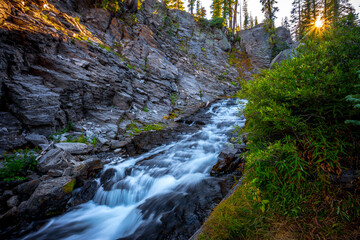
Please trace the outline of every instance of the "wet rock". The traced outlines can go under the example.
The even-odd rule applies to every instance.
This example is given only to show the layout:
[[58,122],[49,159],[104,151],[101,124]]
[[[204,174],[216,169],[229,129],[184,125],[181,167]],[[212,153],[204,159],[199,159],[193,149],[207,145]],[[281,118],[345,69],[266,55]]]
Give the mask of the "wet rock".
[[81,190],[77,193],[76,194],[74,198],[71,202],[70,205],[72,206],[76,206],[83,203],[87,202],[93,199],[98,188],[98,185],[96,181],[87,181],[81,188]]
[[87,179],[90,177],[95,177],[98,172],[102,169],[103,169],[103,162],[98,158],[90,158],[77,164],[72,170],[71,176],[81,177],[83,179]]
[[103,185],[108,182],[115,176],[116,172],[116,170],[112,168],[108,169],[102,174],[102,175],[100,179],[100,181],[101,185]]
[[41,182],[29,199],[27,203],[26,209],[29,214],[35,217],[46,216],[58,214],[64,212],[67,201],[71,198],[72,187],[70,190],[64,188],[74,179],[67,176],[46,180]]
[[243,159],[239,156],[240,152],[239,149],[235,148],[231,146],[229,146],[219,154],[217,164],[214,165],[210,173],[211,176],[219,176],[224,174],[234,172],[238,167],[239,169],[240,165],[243,161]]
[[76,161],[74,157],[70,154],[59,148],[54,148],[49,151],[43,156],[40,158],[37,165],[39,170],[40,171],[44,173],[52,169],[63,170],[68,167],[72,165]]
[[93,148],[92,146],[84,143],[72,143],[68,142],[70,143],[59,143],[55,144],[55,147],[59,148],[71,154],[79,155],[80,154],[86,154],[90,152]]

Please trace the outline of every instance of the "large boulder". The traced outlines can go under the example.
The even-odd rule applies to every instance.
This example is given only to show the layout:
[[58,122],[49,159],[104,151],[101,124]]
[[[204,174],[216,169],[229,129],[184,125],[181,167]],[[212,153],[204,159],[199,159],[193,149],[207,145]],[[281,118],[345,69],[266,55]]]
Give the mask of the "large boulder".
[[292,42],[289,30],[285,28],[281,27],[276,29],[275,37],[276,41],[275,48],[272,49],[269,42],[269,35],[266,31],[263,24],[259,24],[253,28],[241,31],[240,31],[239,35],[241,39],[241,47],[246,53],[250,59],[252,64],[256,67],[262,69],[269,68],[273,57],[273,53],[272,50],[276,48],[281,49],[289,48],[291,46]]
[[68,201],[71,198],[73,189],[75,184],[75,179],[68,176],[50,179],[41,182],[29,199],[26,204],[26,210],[29,215],[36,217],[53,215],[58,214],[63,212]]

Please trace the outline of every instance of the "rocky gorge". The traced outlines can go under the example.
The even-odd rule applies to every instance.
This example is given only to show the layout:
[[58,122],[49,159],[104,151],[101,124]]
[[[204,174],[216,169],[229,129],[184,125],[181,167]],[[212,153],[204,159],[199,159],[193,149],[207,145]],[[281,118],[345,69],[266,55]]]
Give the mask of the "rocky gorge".
[[[0,1],[0,151],[1,155],[14,149],[37,146],[43,151],[37,154],[37,166],[35,171],[28,171],[26,180],[1,181],[1,222],[3,236],[8,237],[14,232],[26,229],[29,223],[62,213],[69,208],[91,200],[99,186],[95,179],[106,163],[106,154],[134,156],[148,151],[157,146],[175,140],[181,132],[192,131],[191,127],[182,123],[196,123],[193,127],[202,126],[201,108],[220,98],[229,96],[239,88],[239,80],[250,79],[252,74],[264,68],[269,68],[274,54],[267,40],[267,34],[261,25],[239,33],[240,41],[229,40],[223,30],[196,21],[191,14],[174,9],[170,11],[159,2],[152,0],[144,1],[137,14],[126,11],[116,12],[99,7],[94,0],[69,1],[18,0]],[[239,153],[227,150],[226,156],[222,155],[213,175],[229,173],[238,168],[224,163]],[[289,32],[280,27],[276,32],[281,44],[290,47],[292,43]],[[70,142],[81,137],[87,140],[82,142]],[[76,199],[73,190],[77,189]]]

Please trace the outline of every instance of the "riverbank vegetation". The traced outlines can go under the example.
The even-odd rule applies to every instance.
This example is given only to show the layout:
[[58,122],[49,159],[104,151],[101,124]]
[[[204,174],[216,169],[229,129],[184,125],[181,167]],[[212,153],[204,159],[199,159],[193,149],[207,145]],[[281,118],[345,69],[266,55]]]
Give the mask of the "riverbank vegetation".
[[206,223],[199,239],[357,239],[360,235],[360,182],[359,178],[360,134],[359,84],[360,80],[360,28],[355,22],[354,15],[350,15],[320,33],[314,31],[306,36],[302,45],[295,50],[296,57],[284,61],[273,69],[264,71],[255,77],[254,81],[244,82],[239,97],[248,99],[248,103],[244,111],[247,121],[245,128],[239,131],[239,136],[246,133],[248,150],[245,174],[242,184],[231,197],[220,204],[214,211]]

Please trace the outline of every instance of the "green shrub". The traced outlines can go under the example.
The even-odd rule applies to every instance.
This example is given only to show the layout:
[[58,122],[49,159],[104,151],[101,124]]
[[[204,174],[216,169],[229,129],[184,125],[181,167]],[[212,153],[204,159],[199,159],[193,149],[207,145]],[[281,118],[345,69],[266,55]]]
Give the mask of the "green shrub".
[[[269,225],[275,225],[285,219],[295,226],[291,231],[295,239],[309,238],[330,239],[351,239],[344,235],[356,232],[360,217],[360,189],[359,179],[353,182],[353,187],[349,190],[332,180],[338,179],[344,169],[359,170],[360,126],[344,123],[348,119],[360,119],[359,111],[353,108],[353,102],[346,101],[346,97],[354,93],[354,86],[358,83],[357,72],[360,68],[360,27],[346,19],[320,35],[309,34],[302,45],[297,50],[297,57],[284,61],[271,70],[266,70],[255,77],[253,81],[243,82],[238,97],[247,99],[248,103],[244,111],[247,121],[244,129],[239,130],[239,134],[247,134],[247,147],[249,151],[246,155],[246,178],[243,184],[251,184],[253,191],[258,191],[258,200],[254,202],[247,198],[242,200],[249,203],[245,209],[240,201],[231,206],[234,212],[231,216],[227,214],[225,226],[220,229],[216,226],[216,222],[221,222],[224,216],[219,211],[213,214],[215,220],[205,228],[204,239],[222,239],[210,237],[212,232],[222,231],[226,239],[258,239],[258,231],[264,230],[271,232]],[[247,221],[246,212],[252,213],[259,209],[263,214],[256,214]],[[234,194],[250,195],[245,188],[244,192]],[[246,230],[257,226],[257,230],[253,232]],[[279,239],[274,235],[270,238],[261,236],[265,239]],[[243,230],[247,235],[242,235]]]
[[214,17],[216,18],[211,19],[210,23],[210,27],[213,27],[221,29],[225,26],[226,26],[226,22],[224,18],[220,17]]
[[29,170],[35,170],[36,168],[36,154],[40,150],[37,148],[31,150],[29,149],[15,151],[14,153],[9,155],[9,154],[4,155],[4,158],[0,165],[0,179],[3,180],[7,181],[18,180],[24,180],[26,175],[26,171]]

